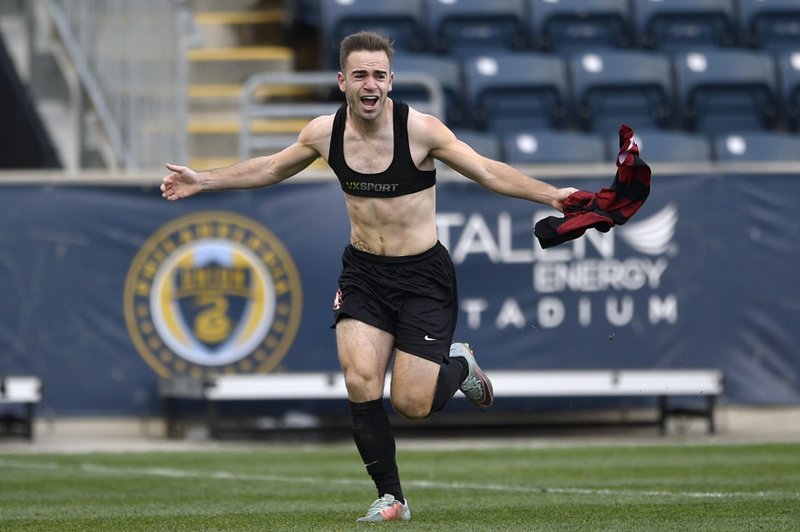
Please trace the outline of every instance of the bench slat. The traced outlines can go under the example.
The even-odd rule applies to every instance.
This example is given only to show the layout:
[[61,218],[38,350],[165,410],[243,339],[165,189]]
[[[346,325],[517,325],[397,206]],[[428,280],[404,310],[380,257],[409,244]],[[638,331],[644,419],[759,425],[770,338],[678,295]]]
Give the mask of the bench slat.
[[0,378],[0,403],[37,403],[41,401],[41,382],[38,377],[22,376],[8,376]]
[[[521,371],[491,371],[491,376],[496,397],[613,396],[672,395],[719,395],[723,388],[723,376],[720,370],[587,370]],[[328,399],[347,398],[347,393],[342,373],[294,373],[288,374],[245,375],[226,375],[212,378],[205,388],[197,387],[198,398],[211,400]],[[384,391],[385,396],[389,397],[390,381],[388,377]]]

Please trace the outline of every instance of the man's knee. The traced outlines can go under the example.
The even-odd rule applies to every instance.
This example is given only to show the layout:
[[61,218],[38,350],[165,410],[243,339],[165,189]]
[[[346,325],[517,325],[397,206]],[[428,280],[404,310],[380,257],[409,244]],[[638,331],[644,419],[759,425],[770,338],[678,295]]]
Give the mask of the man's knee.
[[361,402],[373,400],[381,398],[383,394],[384,380],[377,375],[366,373],[351,369],[345,369],[344,373],[345,383],[350,400],[356,402]]
[[424,398],[404,396],[400,397],[392,396],[392,403],[394,410],[400,415],[408,419],[416,420],[425,418],[430,415],[433,402],[431,398]]

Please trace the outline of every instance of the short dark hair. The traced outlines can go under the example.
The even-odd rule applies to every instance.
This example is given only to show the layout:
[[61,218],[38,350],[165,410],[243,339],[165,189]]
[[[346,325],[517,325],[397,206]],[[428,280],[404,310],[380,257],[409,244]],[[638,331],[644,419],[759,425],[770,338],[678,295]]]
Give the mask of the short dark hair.
[[351,53],[357,51],[371,51],[369,52],[381,51],[385,52],[391,64],[391,61],[394,53],[393,42],[387,37],[374,32],[362,31],[347,36],[341,41],[340,48],[340,69],[344,72],[344,64]]

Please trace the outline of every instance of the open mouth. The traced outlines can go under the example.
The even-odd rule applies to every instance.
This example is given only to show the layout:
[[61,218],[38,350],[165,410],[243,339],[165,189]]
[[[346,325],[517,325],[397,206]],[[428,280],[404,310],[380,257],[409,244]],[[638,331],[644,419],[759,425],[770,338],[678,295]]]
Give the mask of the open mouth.
[[362,96],[361,101],[363,106],[368,109],[374,109],[378,102],[378,96]]

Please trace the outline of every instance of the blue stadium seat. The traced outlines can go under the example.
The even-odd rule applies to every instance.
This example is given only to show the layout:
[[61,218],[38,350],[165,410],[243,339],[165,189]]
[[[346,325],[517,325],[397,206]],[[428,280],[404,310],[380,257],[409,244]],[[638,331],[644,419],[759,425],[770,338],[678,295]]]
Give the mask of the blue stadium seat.
[[600,47],[625,47],[631,45],[633,36],[632,15],[628,0],[561,0],[555,2],[551,0],[530,0],[531,4],[529,12],[530,27],[536,47],[543,49],[564,52],[576,49],[596,49]]
[[[649,163],[682,162],[708,162],[713,160],[713,156],[711,143],[706,135],[688,132],[647,129],[640,130],[636,129],[634,137],[639,146],[642,159]],[[616,153],[619,149],[619,140],[618,135],[608,136],[608,148],[610,153]]]
[[[402,79],[403,75],[408,72],[420,72],[430,75],[439,81],[444,92],[445,100],[445,114],[444,121],[451,127],[466,125],[467,117],[465,106],[463,88],[463,80],[460,62],[453,57],[424,53],[416,54],[397,52],[394,57],[392,63],[392,69],[398,79]],[[424,98],[422,91],[415,91],[410,88],[406,89],[395,86],[391,94],[392,98],[409,103],[413,106],[414,102]]]
[[490,50],[509,50],[525,48],[527,44],[526,27],[526,0],[427,0],[428,39],[435,51],[463,57],[477,53],[484,53]]
[[800,136],[774,132],[745,132],[718,136],[714,138],[714,147],[717,160],[723,162],[734,162],[749,161],[756,162],[787,161],[800,162]]
[[672,51],[700,45],[709,46],[730,46],[736,44],[737,26],[733,0],[632,0],[635,14],[637,39],[640,46]]
[[769,130],[777,127],[779,94],[777,86],[776,63],[770,54],[741,49],[708,49],[701,51],[687,52],[674,56],[675,82],[677,108],[681,109],[682,124],[685,129],[713,134],[731,131],[752,130]]
[[[608,161],[608,155],[605,144],[600,136],[591,134],[559,131],[533,130],[529,132],[518,132],[505,134],[501,138],[504,160],[510,164],[565,163],[595,163]],[[619,149],[614,149],[615,154]]]
[[800,50],[800,0],[739,0],[739,10],[741,41],[747,45],[774,51]]
[[666,128],[672,125],[672,108],[674,97],[671,62],[667,56],[659,53],[630,50],[606,50],[573,55],[569,60],[573,96],[578,114],[578,123],[581,128],[601,132],[617,130],[621,122],[627,123],[636,130],[647,128]]
[[543,54],[531,52],[507,52],[491,55],[471,57],[462,63],[467,104],[471,117],[471,122],[476,129],[489,130],[499,133],[521,129],[540,128],[559,128],[565,125],[568,100],[567,64],[559,55]]
[[339,69],[339,47],[341,39],[349,34],[364,30],[375,31],[385,35],[392,39],[397,50],[419,51],[426,49],[425,28],[422,20],[424,0],[405,0],[401,2],[393,0],[325,0],[320,3],[320,14],[322,42],[322,51],[326,65],[330,68]]
[[485,157],[496,160],[502,160],[502,155],[500,138],[494,133],[477,131],[469,129],[454,129],[453,131],[458,138],[473,148],[476,152]]
[[781,54],[778,59],[778,66],[781,89],[782,106],[787,128],[794,131],[800,130],[800,50]]

